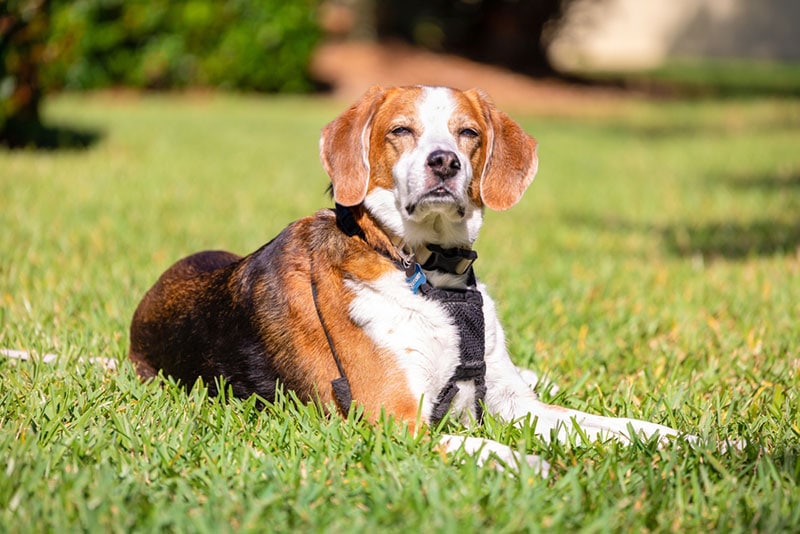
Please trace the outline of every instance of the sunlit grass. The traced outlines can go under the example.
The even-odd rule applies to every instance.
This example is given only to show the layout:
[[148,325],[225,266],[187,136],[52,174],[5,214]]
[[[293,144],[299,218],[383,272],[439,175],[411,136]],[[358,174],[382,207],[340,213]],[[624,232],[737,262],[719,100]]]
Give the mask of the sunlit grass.
[[[581,447],[545,446],[526,427],[518,429],[492,421],[476,432],[544,456],[554,466],[548,481],[524,471],[515,477],[476,467],[467,458],[442,459],[427,439],[415,438],[387,420],[377,427],[322,416],[313,408],[281,402],[262,413],[252,403],[209,400],[201,388],[188,395],[178,388],[139,384],[125,360],[129,319],[142,294],[171,262],[193,251],[216,247],[244,254],[260,246],[293,219],[330,205],[317,155],[318,130],[345,104],[306,98],[264,98],[209,95],[144,97],[112,94],[53,98],[46,112],[51,122],[97,130],[103,137],[87,151],[0,153],[0,346],[60,354],[59,362],[49,365],[0,359],[0,524],[6,532],[61,529],[302,530],[568,530],[796,530],[800,524],[798,375],[800,360],[800,104],[793,101],[633,102],[608,117],[514,116],[540,140],[541,172],[520,205],[505,213],[490,213],[478,244],[477,271],[496,299],[514,360],[546,374],[562,388],[554,401],[578,408],[663,422],[708,439],[745,438],[753,445],[741,452],[601,444]],[[78,359],[98,355],[121,360],[117,372]]]

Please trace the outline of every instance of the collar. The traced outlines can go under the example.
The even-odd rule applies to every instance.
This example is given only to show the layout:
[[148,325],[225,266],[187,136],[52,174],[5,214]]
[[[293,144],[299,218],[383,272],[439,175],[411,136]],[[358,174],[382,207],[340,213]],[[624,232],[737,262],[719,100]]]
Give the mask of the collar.
[[[390,236],[391,241],[395,247],[398,256],[402,258],[404,264],[419,264],[422,269],[430,271],[434,270],[457,275],[462,275],[468,272],[478,255],[473,249],[460,247],[444,248],[435,244],[424,244],[414,247],[407,246],[399,236]],[[350,209],[337,203],[335,208],[336,222],[338,227],[348,236],[357,236],[362,239],[366,239],[363,229],[359,225]]]
[[477,254],[474,250],[467,248],[443,248],[437,245],[427,244],[415,248],[413,252],[414,256],[423,269],[428,270],[435,270],[458,275],[462,275],[468,271],[477,258]]

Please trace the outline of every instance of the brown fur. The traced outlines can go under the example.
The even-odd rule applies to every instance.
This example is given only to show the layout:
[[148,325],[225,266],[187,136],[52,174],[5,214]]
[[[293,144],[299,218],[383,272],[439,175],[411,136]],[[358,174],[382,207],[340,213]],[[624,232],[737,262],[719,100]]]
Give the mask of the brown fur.
[[[391,357],[375,346],[371,339],[347,319],[351,296],[343,281],[346,277],[373,280],[396,266],[358,237],[348,237],[336,229],[332,212],[323,211],[290,225],[277,239],[244,259],[225,252],[206,252],[183,259],[167,270],[139,304],[132,321],[130,357],[143,379],[154,377],[158,369],[190,386],[200,376],[213,390],[214,378],[223,374],[240,397],[256,393],[272,401],[276,379],[305,401],[332,402],[330,382],[340,376],[315,310],[310,288],[312,258],[319,305],[347,373],[354,396],[372,418],[383,407],[412,422],[418,405],[410,394],[403,374]],[[230,351],[258,352],[247,359],[227,358],[226,348]],[[386,245],[385,236],[373,226],[370,240]],[[215,321],[219,327],[208,326]]]

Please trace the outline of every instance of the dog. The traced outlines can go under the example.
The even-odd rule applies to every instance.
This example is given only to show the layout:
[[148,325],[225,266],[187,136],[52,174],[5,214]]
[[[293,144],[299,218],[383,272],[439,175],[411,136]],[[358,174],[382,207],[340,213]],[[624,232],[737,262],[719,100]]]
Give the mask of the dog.
[[[215,394],[215,379],[223,377],[236,396],[273,400],[278,384],[306,402],[315,402],[345,414],[357,403],[368,420],[375,420],[383,411],[413,428],[436,425],[445,417],[467,424],[481,421],[485,411],[505,421],[535,421],[535,431],[543,440],[564,439],[576,425],[587,439],[614,438],[628,442],[635,435],[662,440],[680,434],[672,428],[639,420],[594,415],[543,403],[509,357],[493,301],[475,275],[473,245],[481,227],[485,208],[502,211],[515,205],[532,182],[538,167],[537,142],[480,90],[463,91],[442,87],[417,86],[389,88],[373,87],[321,131],[320,160],[329,177],[335,206],[294,222],[263,247],[243,258],[223,251],[206,251],[184,258],[169,268],[146,294],[134,314],[130,331],[130,358],[142,380],[165,374],[189,386],[201,378]],[[495,457],[508,464],[523,461],[547,471],[547,463],[491,440],[445,434],[440,442],[445,451],[464,449],[482,461]]]

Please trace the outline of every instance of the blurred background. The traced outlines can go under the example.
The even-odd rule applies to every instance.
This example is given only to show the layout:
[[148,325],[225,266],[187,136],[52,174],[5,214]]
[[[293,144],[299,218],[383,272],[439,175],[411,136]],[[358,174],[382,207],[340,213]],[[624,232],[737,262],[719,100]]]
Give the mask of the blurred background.
[[503,107],[532,108],[568,103],[590,91],[595,96],[623,90],[663,95],[800,94],[800,4],[792,0],[641,0],[145,0],[4,0],[0,4],[0,142],[12,146],[84,143],[91,140],[41,124],[41,100],[58,91],[134,88],[143,90],[212,89],[275,93],[327,93],[350,99],[371,85],[421,83],[484,87]]

